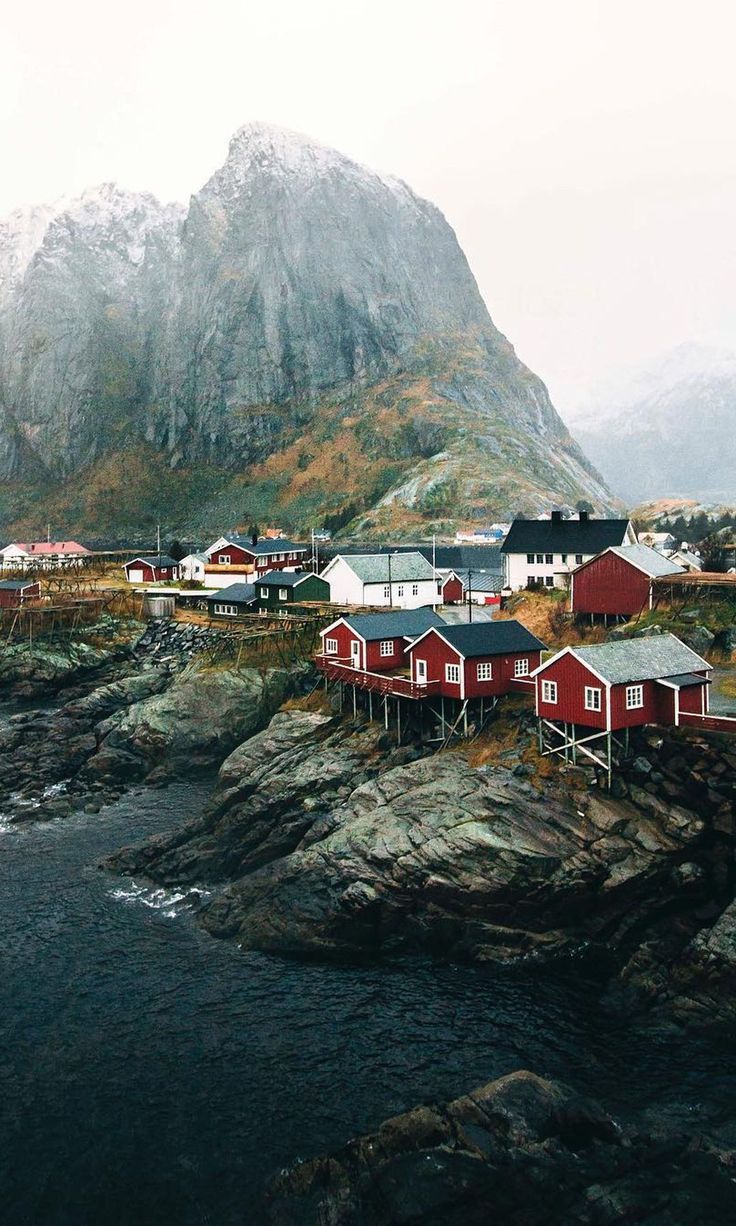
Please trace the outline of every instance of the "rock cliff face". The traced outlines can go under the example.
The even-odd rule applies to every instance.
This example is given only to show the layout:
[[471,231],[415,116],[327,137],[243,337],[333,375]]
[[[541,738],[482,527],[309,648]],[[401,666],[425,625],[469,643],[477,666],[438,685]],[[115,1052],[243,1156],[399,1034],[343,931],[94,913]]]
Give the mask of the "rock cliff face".
[[[0,477],[34,481],[51,474],[60,491],[52,510],[76,525],[108,513],[98,491],[83,501],[67,479],[82,472],[93,488],[106,461],[116,456],[129,484],[136,481],[136,463],[175,471],[171,489],[158,481],[157,500],[165,509],[200,482],[191,524],[207,522],[212,513],[276,515],[298,527],[326,510],[349,519],[382,505],[413,517],[460,514],[469,507],[528,508],[590,496],[602,508],[611,499],[558,418],[543,384],[521,362],[492,323],[453,231],[438,210],[409,189],[299,135],[252,124],[235,134],[225,162],[184,210],[107,185],[55,210],[18,213],[0,228]],[[21,515],[35,504],[20,488]],[[237,479],[249,467],[248,488]],[[368,474],[356,493],[355,475]]]

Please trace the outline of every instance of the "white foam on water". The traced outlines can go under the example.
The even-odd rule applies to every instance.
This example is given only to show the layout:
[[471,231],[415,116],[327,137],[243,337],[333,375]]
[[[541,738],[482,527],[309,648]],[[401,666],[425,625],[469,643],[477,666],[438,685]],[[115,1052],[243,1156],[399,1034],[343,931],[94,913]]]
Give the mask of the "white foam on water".
[[115,901],[128,905],[140,905],[162,913],[165,918],[174,918],[183,913],[191,910],[204,898],[209,896],[210,892],[197,888],[180,891],[168,890],[163,888],[144,885],[132,880],[107,892],[108,896]]

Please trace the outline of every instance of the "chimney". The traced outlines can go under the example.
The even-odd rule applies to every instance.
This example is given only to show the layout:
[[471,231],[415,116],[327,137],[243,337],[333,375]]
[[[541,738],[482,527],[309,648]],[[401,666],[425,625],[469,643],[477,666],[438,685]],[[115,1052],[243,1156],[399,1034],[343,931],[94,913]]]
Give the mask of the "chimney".
[[589,512],[581,510],[579,513],[579,519],[581,523],[587,523],[589,519]]
[[557,509],[558,510],[552,510],[551,515],[551,522],[558,523],[562,521],[562,514],[561,510]]

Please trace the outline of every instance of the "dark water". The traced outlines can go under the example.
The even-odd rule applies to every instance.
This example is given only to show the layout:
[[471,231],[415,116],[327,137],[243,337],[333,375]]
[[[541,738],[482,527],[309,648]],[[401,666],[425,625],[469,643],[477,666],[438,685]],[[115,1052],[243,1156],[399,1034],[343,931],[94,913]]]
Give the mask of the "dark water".
[[571,1081],[626,1115],[643,1108],[694,1129],[715,1130],[735,1143],[736,1063],[731,1047],[633,1036],[600,1009],[597,989],[577,967],[564,976],[528,979],[512,973],[407,962],[391,967],[320,967],[247,954],[202,934],[183,901],[104,874],[94,866],[108,851],[178,822],[199,809],[208,787],[178,785],[166,791],[137,793],[104,812],[37,826],[0,830],[0,1080],[0,1162],[3,1166],[0,1223],[63,1226],[146,1226],[161,1223],[255,1226],[263,1220],[258,1198],[265,1177],[286,1163],[324,1150],[422,1100],[452,1096],[522,1065]]

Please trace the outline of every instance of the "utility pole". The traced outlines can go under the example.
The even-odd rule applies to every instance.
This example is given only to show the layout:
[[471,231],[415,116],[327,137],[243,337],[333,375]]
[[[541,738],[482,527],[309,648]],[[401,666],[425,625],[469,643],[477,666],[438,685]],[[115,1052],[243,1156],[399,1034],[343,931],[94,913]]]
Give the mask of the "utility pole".
[[472,624],[472,570],[468,570],[468,588],[467,592],[468,604],[468,622]]
[[159,566],[160,568],[161,560],[161,545],[160,524],[157,524],[157,550]]
[[391,555],[390,548],[387,555],[388,571],[389,601],[389,607],[393,607],[392,581],[391,568]]

